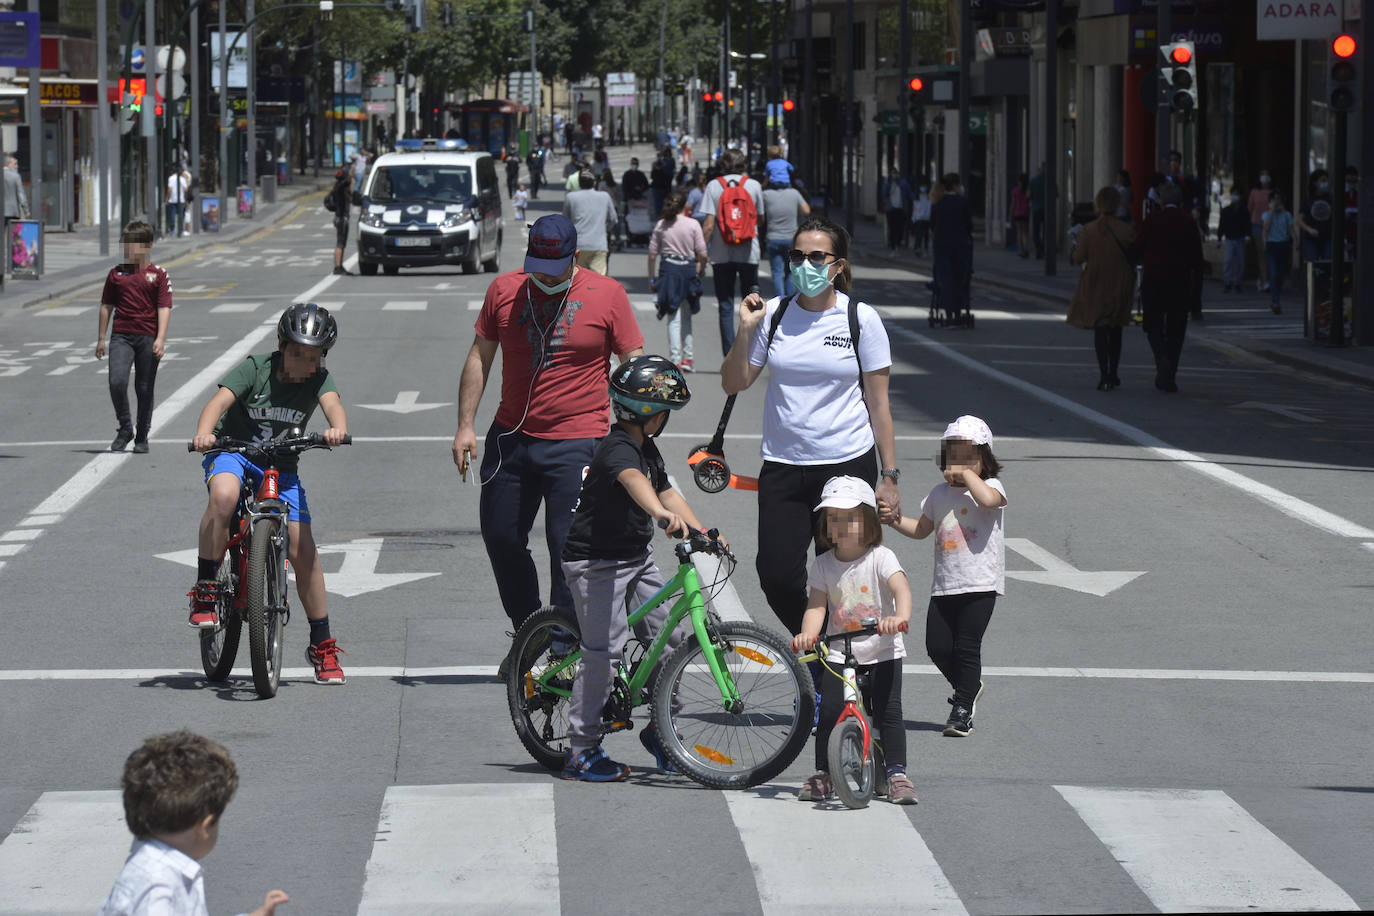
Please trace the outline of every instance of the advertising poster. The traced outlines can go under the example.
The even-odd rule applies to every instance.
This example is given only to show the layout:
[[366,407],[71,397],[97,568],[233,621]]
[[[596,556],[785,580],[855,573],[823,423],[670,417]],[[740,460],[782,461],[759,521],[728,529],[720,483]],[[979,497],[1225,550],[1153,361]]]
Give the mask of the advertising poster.
[[201,231],[216,232],[220,230],[220,200],[218,196],[201,197]]
[[6,236],[6,253],[12,277],[19,279],[40,279],[42,263],[42,226],[39,220],[28,220],[16,219],[8,221]]
[[237,193],[238,214],[240,218],[246,218],[251,219],[254,214],[254,189],[248,186],[238,186]]

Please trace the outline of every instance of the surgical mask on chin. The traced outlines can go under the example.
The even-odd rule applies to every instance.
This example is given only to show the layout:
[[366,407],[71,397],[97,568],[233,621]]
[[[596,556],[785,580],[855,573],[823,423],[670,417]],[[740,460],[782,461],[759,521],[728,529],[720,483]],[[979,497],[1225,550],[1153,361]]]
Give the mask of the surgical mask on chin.
[[801,294],[810,297],[815,297],[823,293],[832,282],[829,276],[829,266],[816,266],[805,260],[801,265],[792,268],[792,280]]
[[572,281],[572,275],[560,283],[552,285],[547,285],[541,281],[534,275],[530,274],[529,279],[540,291],[547,295],[557,295],[569,289]]

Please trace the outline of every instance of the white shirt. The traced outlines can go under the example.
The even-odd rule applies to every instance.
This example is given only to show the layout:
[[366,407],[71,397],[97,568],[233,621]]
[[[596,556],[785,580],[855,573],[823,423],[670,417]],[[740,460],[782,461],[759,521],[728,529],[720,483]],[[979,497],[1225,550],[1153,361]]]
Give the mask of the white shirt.
[[202,866],[194,859],[156,839],[133,841],[130,854],[114,886],[98,912],[98,916],[207,916]]
[[[993,591],[1005,595],[1003,507],[988,509],[980,506],[967,488],[956,488],[943,481],[934,487],[922,502],[922,515],[934,523],[934,569],[931,595],[936,596]],[[985,483],[1006,498],[1005,490],[998,478],[987,478]]]
[[[860,627],[863,618],[888,617],[895,614],[895,599],[888,586],[888,580],[895,574],[904,572],[896,556],[887,546],[875,545],[854,561],[839,561],[831,550],[814,559],[808,578],[808,587],[826,592],[828,613],[827,637]],[[902,634],[874,635],[853,640],[852,647],[856,661],[862,665],[904,658],[906,654]],[[844,662],[842,640],[826,640],[831,648],[827,660],[833,664]]]
[[[795,301],[786,309],[769,349],[767,342],[768,328],[780,301],[777,297],[766,303],[765,314],[750,344],[748,359],[751,366],[770,368],[765,400],[761,454],[765,460],[794,465],[810,465],[842,462],[866,453],[875,443],[870,419],[859,385],[859,368],[851,343],[848,316],[851,298],[837,291],[835,305],[823,312],[810,312]],[[858,302],[862,364],[866,373],[891,366],[890,343],[881,319],[872,307]]]
[[167,182],[167,203],[185,203],[185,191],[189,185],[189,180],[184,172],[177,172],[169,175]]

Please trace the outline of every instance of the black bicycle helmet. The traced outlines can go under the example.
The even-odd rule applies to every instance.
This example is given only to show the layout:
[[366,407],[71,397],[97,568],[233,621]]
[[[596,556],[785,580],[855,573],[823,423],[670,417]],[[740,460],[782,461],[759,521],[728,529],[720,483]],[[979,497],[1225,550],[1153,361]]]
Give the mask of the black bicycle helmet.
[[658,413],[679,409],[690,401],[691,394],[684,375],[671,361],[659,355],[641,355],[631,359],[617,368],[611,376],[610,391],[613,408],[618,419],[642,423]]
[[278,324],[278,334],[281,339],[292,341],[305,345],[322,347],[326,355],[337,340],[337,321],[327,310],[315,303],[294,303],[283,312]]

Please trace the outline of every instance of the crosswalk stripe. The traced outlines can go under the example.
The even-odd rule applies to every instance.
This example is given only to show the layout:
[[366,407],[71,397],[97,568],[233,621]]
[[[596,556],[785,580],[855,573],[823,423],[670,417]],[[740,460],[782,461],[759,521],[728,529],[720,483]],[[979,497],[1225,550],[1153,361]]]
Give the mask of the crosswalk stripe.
[[[967,911],[904,809],[879,800],[862,811],[836,811],[819,821],[815,805],[798,802],[791,788],[774,793],[761,789],[723,794],[753,870],[763,911],[767,916],[799,912],[924,912],[965,915]],[[849,880],[817,881],[818,867],[828,876],[849,876]],[[875,858],[875,849],[883,862],[901,863],[893,869],[883,869]]]
[[480,311],[483,304],[484,299],[467,299],[466,304],[467,310],[472,311]]
[[91,310],[95,306],[62,306],[45,309],[42,309],[34,313],[41,317],[74,317],[79,316]]
[[126,859],[132,838],[124,821],[121,792],[117,791],[44,792],[0,845],[0,914],[23,914],[94,913],[109,892]]
[[264,304],[261,300],[254,302],[232,302],[222,303],[214,306],[210,309],[210,313],[250,313],[256,310]]
[[428,304],[428,300],[389,300],[382,306],[382,310],[403,311],[422,311],[427,310]]
[[557,914],[561,907],[552,785],[546,782],[537,784],[478,784],[389,787],[384,799],[358,911],[359,916],[432,913]]
[[1156,906],[1163,912],[1222,910],[1292,911],[1360,909],[1352,898],[1224,793],[1218,790],[1137,789],[1054,786]]

